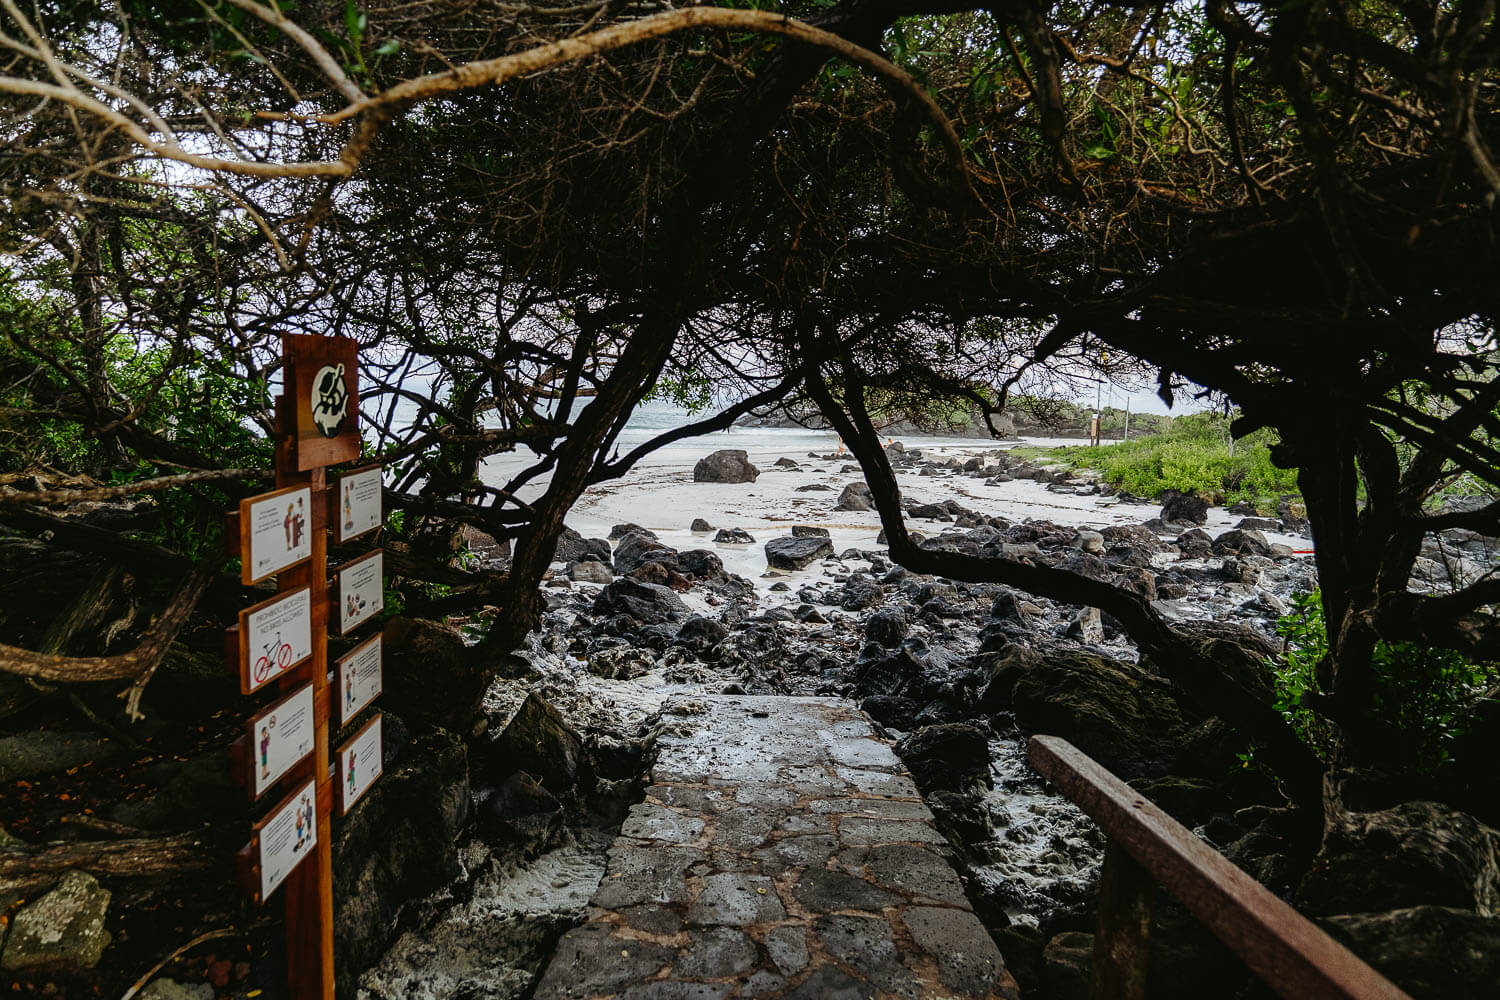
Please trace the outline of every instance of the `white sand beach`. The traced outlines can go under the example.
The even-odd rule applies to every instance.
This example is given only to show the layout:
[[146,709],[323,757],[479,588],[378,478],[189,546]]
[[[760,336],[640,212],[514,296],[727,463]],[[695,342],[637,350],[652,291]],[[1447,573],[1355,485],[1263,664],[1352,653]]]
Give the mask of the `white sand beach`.
[[[836,553],[848,548],[875,549],[881,524],[875,511],[834,511],[842,488],[863,479],[852,456],[828,459],[840,446],[835,433],[795,428],[736,428],[674,443],[650,454],[621,479],[589,489],[571,511],[566,523],[586,537],[607,537],[613,525],[630,522],[654,531],[664,543],[678,549],[709,548],[719,555],[727,570],[753,580],[762,591],[782,578],[795,583],[799,574],[768,574],[762,543],[800,524],[828,528]],[[1045,520],[1064,525],[1098,528],[1114,524],[1139,524],[1160,512],[1156,504],[1123,503],[1111,497],[1058,494],[1029,479],[987,486],[984,480],[946,472],[926,477],[903,469],[897,473],[904,500],[931,504],[951,499],[976,512],[1017,521]],[[1024,439],[1020,442],[905,434],[892,439],[931,458],[965,457],[1021,443],[1040,446],[1078,444],[1077,439]],[[755,483],[729,484],[693,482],[693,467],[699,459],[719,449],[743,449],[761,472]],[[486,481],[497,486],[535,459],[527,452],[493,458],[484,471]],[[700,517],[715,528],[743,528],[757,539],[754,545],[714,543],[713,533],[691,532],[690,523]],[[622,454],[661,431],[660,419],[627,428],[619,441]],[[1231,527],[1241,519],[1221,508],[1211,508],[1206,529],[1213,536]],[[1303,551],[1312,547],[1307,538],[1267,533],[1267,538]],[[945,527],[941,521],[909,520],[911,529],[933,534]],[[796,460],[800,468],[776,467],[777,458]],[[798,491],[811,484],[829,487],[826,491]],[[535,484],[522,495],[538,495],[542,486]]]

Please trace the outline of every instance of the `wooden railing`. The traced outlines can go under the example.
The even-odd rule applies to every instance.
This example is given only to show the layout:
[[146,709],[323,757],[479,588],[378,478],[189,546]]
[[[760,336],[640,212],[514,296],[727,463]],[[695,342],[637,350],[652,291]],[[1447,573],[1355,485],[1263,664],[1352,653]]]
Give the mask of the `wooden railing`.
[[1051,736],[1034,736],[1029,743],[1029,757],[1036,770],[1093,819],[1108,837],[1101,880],[1090,987],[1090,1000],[1141,1000],[1145,998],[1154,889],[1158,882],[1281,996],[1294,1000],[1337,998],[1344,1000],[1411,1000],[1406,994],[1195,835],[1067,741]]

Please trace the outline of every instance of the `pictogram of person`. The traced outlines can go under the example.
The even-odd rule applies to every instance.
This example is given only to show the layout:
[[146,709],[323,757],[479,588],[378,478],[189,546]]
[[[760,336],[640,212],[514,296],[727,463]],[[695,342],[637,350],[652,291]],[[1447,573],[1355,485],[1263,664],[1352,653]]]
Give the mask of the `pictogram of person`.
[[288,550],[293,549],[293,521],[294,511],[293,506],[289,504],[283,522],[286,545]]
[[352,487],[347,481],[344,485],[343,493],[345,518],[345,530],[352,529],[354,525],[352,514],[352,508],[351,499]]
[[259,747],[260,751],[261,775],[262,780],[269,779],[268,756],[270,741],[269,726],[263,725],[261,731]]
[[349,756],[347,772],[348,795],[352,798],[356,790],[356,778],[355,773],[357,753],[352,749]]
[[297,809],[295,818],[296,834],[296,842],[293,849],[294,853],[300,850],[304,845],[306,838],[306,812],[304,808],[306,801],[305,796]]
[[305,530],[305,519],[303,505],[303,501],[299,498],[297,502],[297,510],[292,523],[293,548],[300,548]]

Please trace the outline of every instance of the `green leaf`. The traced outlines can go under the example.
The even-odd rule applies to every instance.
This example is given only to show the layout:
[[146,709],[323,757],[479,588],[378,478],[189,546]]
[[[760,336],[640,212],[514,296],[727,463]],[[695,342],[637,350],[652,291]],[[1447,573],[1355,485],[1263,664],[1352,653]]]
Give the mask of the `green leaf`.
[[401,50],[401,42],[394,38],[386,40],[374,49],[374,55],[381,57],[392,55]]
[[348,41],[333,34],[325,29],[314,27],[311,30],[315,37],[326,45],[337,51],[348,51],[349,45]]
[[365,13],[356,6],[354,0],[346,0],[345,19],[345,24],[348,36],[354,47],[358,49],[367,25],[367,18]]

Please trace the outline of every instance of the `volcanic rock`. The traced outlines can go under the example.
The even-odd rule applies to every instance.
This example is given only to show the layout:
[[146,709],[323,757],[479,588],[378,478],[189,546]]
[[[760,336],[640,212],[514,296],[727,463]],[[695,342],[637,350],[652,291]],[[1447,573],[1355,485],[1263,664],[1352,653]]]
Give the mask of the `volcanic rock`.
[[867,484],[859,481],[846,486],[841,493],[834,509],[841,511],[866,511],[874,508],[873,496]]
[[1204,525],[1207,521],[1208,501],[1194,494],[1185,494],[1175,490],[1169,489],[1162,492],[1161,499],[1163,504],[1160,516],[1163,521]]
[[828,538],[819,536],[803,537],[793,537],[789,536],[772,539],[764,544],[769,568],[789,571],[802,569],[817,559],[830,557],[834,554],[831,542]]
[[659,624],[688,613],[688,609],[679,596],[669,588],[622,577],[602,589],[592,608],[592,612],[597,618],[623,614],[641,623]]
[[927,795],[940,790],[965,792],[992,787],[988,743],[983,731],[965,722],[924,727],[896,742],[894,749],[906,765],[920,789]]
[[699,460],[694,467],[693,478],[695,482],[724,483],[754,483],[758,477],[760,471],[749,461],[747,452],[739,449],[724,449],[712,453]]

